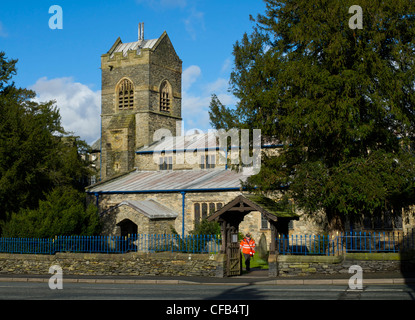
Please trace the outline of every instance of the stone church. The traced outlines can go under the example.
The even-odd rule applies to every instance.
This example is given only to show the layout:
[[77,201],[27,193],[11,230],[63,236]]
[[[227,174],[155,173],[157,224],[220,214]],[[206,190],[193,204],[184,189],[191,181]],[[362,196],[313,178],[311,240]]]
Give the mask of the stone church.
[[[182,62],[175,50],[166,31],[157,39],[144,39],[144,24],[140,24],[137,41],[124,43],[119,37],[107,52],[101,56],[102,84],[101,138],[94,148],[98,155],[97,166],[100,172],[100,181],[88,187],[87,192],[98,206],[103,225],[103,233],[109,235],[171,233],[172,228],[181,235],[187,235],[203,219],[217,211],[240,195],[246,194],[240,184],[250,176],[245,172],[231,170],[228,166],[230,156],[229,147],[223,148],[218,142],[217,133],[183,135],[180,122],[183,116],[181,106],[182,94]],[[239,227],[239,231],[244,233],[249,231],[257,241],[262,233],[270,240],[270,225],[262,213],[253,211],[245,216]],[[299,219],[289,222],[289,234],[317,234],[322,232],[323,218],[310,221],[299,214]],[[262,150],[277,154],[280,146],[276,144],[261,145]],[[402,229],[402,221],[395,221],[392,228]]]

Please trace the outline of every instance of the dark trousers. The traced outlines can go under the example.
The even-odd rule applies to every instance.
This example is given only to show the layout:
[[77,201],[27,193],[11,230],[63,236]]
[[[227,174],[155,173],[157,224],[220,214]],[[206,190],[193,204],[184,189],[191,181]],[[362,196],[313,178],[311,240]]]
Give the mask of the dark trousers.
[[250,271],[250,263],[251,255],[249,254],[245,254],[245,253],[243,254],[245,259],[246,271]]

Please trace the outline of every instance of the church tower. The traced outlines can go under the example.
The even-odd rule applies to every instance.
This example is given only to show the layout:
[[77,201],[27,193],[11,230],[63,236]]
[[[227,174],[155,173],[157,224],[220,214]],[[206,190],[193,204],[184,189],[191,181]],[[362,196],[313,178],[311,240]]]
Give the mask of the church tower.
[[173,136],[180,135],[176,130],[176,122],[181,120],[181,84],[182,62],[176,53],[172,44],[166,32],[156,39],[145,40],[144,35],[144,23],[139,23],[138,38],[136,42],[123,43],[119,37],[108,52],[101,56],[102,84],[101,129],[101,176],[103,180],[117,174],[131,170],[135,167],[135,151],[139,148],[152,143],[154,132],[159,129],[168,129]]

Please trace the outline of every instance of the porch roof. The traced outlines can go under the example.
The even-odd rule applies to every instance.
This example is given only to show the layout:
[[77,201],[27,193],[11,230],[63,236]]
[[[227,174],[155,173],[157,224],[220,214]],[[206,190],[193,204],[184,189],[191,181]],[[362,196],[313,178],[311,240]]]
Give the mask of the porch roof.
[[244,194],[238,196],[206,219],[210,220],[208,221],[218,220],[222,218],[226,219],[238,217],[240,221],[243,216],[253,211],[258,211],[265,215],[268,220],[276,222],[280,219],[297,220],[299,219],[299,215],[290,210],[287,209],[280,203],[262,195],[254,194]]
[[111,208],[102,213],[103,214],[121,206],[126,205],[150,219],[175,219],[178,215],[176,212],[156,201],[152,199],[147,200],[138,201],[134,200],[126,200]]

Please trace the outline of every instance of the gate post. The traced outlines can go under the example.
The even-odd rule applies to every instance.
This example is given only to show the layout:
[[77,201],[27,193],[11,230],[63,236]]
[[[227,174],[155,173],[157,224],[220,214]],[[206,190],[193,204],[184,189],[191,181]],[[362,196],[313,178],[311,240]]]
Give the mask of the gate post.
[[276,245],[277,229],[274,221],[270,221],[271,233],[271,239],[269,252],[268,261],[269,269],[268,276],[271,277],[277,277],[278,275],[278,262],[277,264],[278,256],[278,251]]

